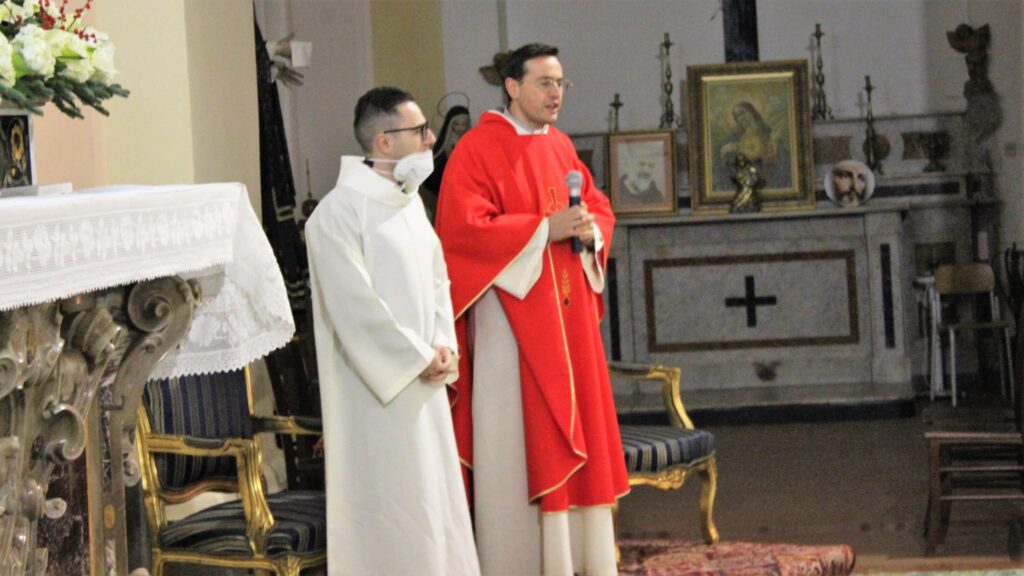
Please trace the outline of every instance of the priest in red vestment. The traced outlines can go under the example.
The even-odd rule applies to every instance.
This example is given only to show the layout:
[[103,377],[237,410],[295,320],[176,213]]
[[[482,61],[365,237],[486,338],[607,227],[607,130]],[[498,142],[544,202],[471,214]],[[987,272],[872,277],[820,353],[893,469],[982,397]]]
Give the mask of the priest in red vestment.
[[[501,69],[508,108],[483,114],[477,126],[464,135],[451,156],[442,183],[436,223],[448,266],[461,349],[459,378],[451,392],[457,440],[463,464],[471,476],[477,542],[483,574],[616,575],[612,507],[629,489],[599,324],[603,309],[604,271],[615,221],[607,198],[596,187],[568,137],[554,127],[567,85],[555,47],[531,43],[511,53]],[[570,207],[566,175],[572,171],[582,172],[581,205]],[[584,246],[580,252],[573,251],[573,238]]]

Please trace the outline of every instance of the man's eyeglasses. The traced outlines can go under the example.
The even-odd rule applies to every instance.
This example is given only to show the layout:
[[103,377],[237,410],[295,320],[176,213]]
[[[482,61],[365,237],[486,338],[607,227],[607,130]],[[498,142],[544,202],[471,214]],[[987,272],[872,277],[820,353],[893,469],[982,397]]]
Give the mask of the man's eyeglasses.
[[430,130],[429,125],[426,121],[423,124],[411,127],[391,129],[382,131],[385,134],[394,133],[407,131],[414,132],[418,132],[421,139],[426,138],[427,134]]
[[535,80],[535,85],[542,90],[547,91],[556,87],[560,91],[564,91],[572,87],[573,83],[567,79],[542,78],[536,81]]

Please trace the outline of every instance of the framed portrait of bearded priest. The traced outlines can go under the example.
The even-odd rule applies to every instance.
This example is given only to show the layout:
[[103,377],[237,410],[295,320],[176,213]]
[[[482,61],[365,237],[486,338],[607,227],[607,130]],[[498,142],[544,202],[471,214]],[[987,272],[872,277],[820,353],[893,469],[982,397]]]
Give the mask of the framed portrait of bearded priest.
[[675,131],[670,130],[643,132],[616,132],[608,135],[608,176],[607,189],[613,211],[618,216],[650,216],[676,213],[678,196],[675,183]]
[[762,212],[813,209],[815,200],[811,127],[808,100],[808,64],[806,60],[793,60],[688,66],[687,71],[687,93],[691,202],[694,214],[727,214],[738,189],[735,177],[737,163],[753,166],[760,175],[761,185],[758,194]]

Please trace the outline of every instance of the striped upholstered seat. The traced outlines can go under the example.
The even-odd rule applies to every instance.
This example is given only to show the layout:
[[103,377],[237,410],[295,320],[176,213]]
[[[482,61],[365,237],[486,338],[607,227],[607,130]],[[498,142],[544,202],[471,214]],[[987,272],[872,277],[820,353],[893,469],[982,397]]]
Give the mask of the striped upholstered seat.
[[620,431],[628,474],[655,474],[674,466],[683,465],[692,466],[708,459],[715,451],[715,437],[705,430],[680,428],[671,426],[629,426],[625,425],[620,427]]
[[[197,439],[253,438],[253,429],[249,413],[249,403],[242,370],[229,372],[183,377],[148,382],[144,390],[143,400],[148,416],[152,433],[181,436]],[[234,457],[207,458],[170,453],[153,455],[162,489],[172,491],[186,490],[197,483],[217,480],[231,482],[237,481],[236,463]]]
[[[191,376],[148,382],[144,393],[137,434],[144,495],[151,536],[151,574],[164,576],[167,564],[180,563],[272,572],[278,576],[298,576],[302,570],[322,566],[326,563],[326,503],[323,491],[283,491],[269,496],[265,491],[261,445],[256,436],[261,433],[319,435],[318,422],[292,417],[255,415],[249,373],[247,369],[217,374]],[[164,505],[185,503],[207,490],[238,495],[236,499],[195,512],[183,519],[169,522]]]
[[[163,550],[179,549],[213,555],[247,556],[251,553],[246,531],[246,523],[240,499],[208,508],[167,526],[158,535]],[[275,557],[285,554],[307,554],[324,550],[326,546],[326,505],[323,491],[287,491],[267,496],[267,503],[276,522],[266,538],[266,556]]]

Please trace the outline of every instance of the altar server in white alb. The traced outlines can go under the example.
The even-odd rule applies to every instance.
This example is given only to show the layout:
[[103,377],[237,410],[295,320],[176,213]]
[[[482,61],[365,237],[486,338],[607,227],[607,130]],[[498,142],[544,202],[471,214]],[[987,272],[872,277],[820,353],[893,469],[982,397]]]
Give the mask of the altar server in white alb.
[[431,172],[434,137],[420,109],[406,91],[383,86],[367,92],[356,104],[354,132],[367,157],[343,156],[337,185],[320,203],[306,224],[323,417],[327,483],[328,565],[329,575],[376,575],[470,576],[480,574],[465,491],[463,486],[445,385],[456,379],[457,351],[447,271],[438,239],[427,218],[416,188]]

